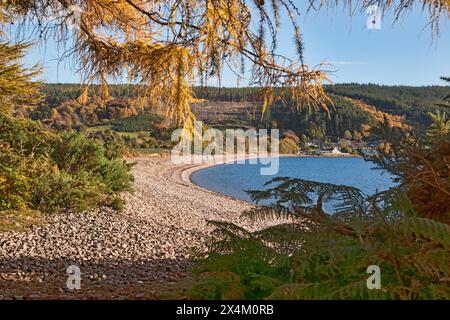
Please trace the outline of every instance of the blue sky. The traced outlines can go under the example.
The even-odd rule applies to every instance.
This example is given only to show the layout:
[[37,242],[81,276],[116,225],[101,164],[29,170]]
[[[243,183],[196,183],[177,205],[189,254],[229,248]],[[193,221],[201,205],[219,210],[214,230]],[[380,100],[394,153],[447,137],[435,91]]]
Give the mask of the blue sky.
[[[331,75],[331,79],[336,83],[352,82],[365,83],[369,82],[390,85],[428,85],[443,84],[438,77],[450,74],[450,22],[441,23],[441,33],[439,37],[433,40],[431,36],[431,32],[427,25],[427,13],[417,9],[410,13],[398,22],[394,24],[393,16],[388,14],[382,21],[380,30],[369,30],[366,26],[368,15],[360,14],[349,17],[348,11],[343,8],[310,13],[301,17],[300,24],[305,45],[305,59],[307,64],[313,66],[325,61],[333,64],[335,70]],[[48,82],[80,82],[80,76],[75,72],[75,68],[68,63],[56,63],[57,58],[60,54],[51,41],[44,46],[38,46],[31,50],[26,60],[27,63],[40,62],[44,68],[43,78]],[[291,57],[295,57],[295,49],[292,39],[292,31],[286,17],[282,16],[282,27],[279,33],[278,48],[278,53]],[[222,86],[236,86],[236,80],[232,73],[225,70]]]

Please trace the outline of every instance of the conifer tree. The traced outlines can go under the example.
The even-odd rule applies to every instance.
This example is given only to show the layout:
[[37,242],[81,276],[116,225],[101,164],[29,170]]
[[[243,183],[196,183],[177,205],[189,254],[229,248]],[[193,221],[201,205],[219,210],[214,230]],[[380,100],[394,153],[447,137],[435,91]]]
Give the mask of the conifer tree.
[[32,106],[41,101],[42,97],[39,91],[41,83],[33,79],[40,73],[40,69],[36,66],[28,68],[20,64],[20,60],[24,57],[26,49],[31,45],[25,43],[13,44],[6,42],[0,42],[0,112],[4,112],[8,113],[22,107]]

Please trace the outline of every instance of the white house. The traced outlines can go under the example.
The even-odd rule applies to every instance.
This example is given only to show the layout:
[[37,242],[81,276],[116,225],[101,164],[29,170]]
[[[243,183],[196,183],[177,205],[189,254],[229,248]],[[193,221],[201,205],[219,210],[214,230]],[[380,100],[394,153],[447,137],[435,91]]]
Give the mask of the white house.
[[334,154],[342,154],[342,152],[336,147],[335,146],[331,153]]

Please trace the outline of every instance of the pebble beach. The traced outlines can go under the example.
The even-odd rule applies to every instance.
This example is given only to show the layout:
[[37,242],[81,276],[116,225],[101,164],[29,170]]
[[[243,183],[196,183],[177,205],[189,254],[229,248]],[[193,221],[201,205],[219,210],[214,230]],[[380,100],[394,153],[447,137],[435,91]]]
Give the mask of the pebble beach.
[[[100,208],[84,213],[67,213],[45,217],[44,226],[35,226],[24,232],[10,232],[0,233],[0,299],[160,299],[162,291],[190,277],[189,269],[196,253],[203,251],[213,229],[207,220],[216,220],[233,222],[252,231],[260,227],[240,216],[251,204],[202,189],[192,184],[189,179],[191,173],[206,165],[174,165],[168,155],[156,155],[129,159],[133,164],[132,173],[135,177],[134,192],[122,194],[127,206],[123,212],[118,213],[108,208]],[[81,271],[81,290],[68,290],[65,285],[67,277],[66,268],[71,265],[77,265]]]

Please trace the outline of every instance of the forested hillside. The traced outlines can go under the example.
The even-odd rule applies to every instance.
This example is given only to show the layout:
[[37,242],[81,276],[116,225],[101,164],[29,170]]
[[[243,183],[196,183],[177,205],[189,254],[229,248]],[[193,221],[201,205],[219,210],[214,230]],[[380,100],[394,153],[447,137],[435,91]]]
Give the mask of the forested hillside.
[[[449,87],[442,86],[416,87],[349,84],[328,85],[326,89],[335,106],[330,106],[330,115],[324,110],[316,111],[298,110],[289,106],[289,100],[276,102],[262,118],[259,88],[232,88],[198,87],[194,89],[196,98],[207,101],[193,106],[193,110],[197,117],[211,125],[222,127],[230,126],[239,127],[275,127],[292,130],[299,134],[304,134],[312,138],[333,137],[342,137],[346,131],[355,132],[359,135],[386,117],[396,126],[411,126],[420,131],[429,126],[431,121],[428,112],[434,112],[441,108],[437,106],[450,91]],[[108,99],[101,99],[105,94],[101,86],[91,85],[86,93],[81,85],[71,84],[46,84],[43,89],[46,99],[45,103],[30,113],[32,119],[38,119],[56,128],[73,127],[77,128],[108,123],[115,120],[143,114],[144,109],[151,106],[136,98],[139,96],[139,87],[131,85],[111,85],[108,89]]]
[[438,109],[437,105],[449,94],[450,88],[446,86],[428,86],[420,87],[398,86],[384,86],[372,84],[339,84],[331,86],[327,86],[327,91],[334,94],[360,100],[370,105],[375,106],[378,110],[390,113],[396,115],[405,116],[407,121],[413,125],[422,129],[430,125],[431,121],[427,113],[434,112]]

